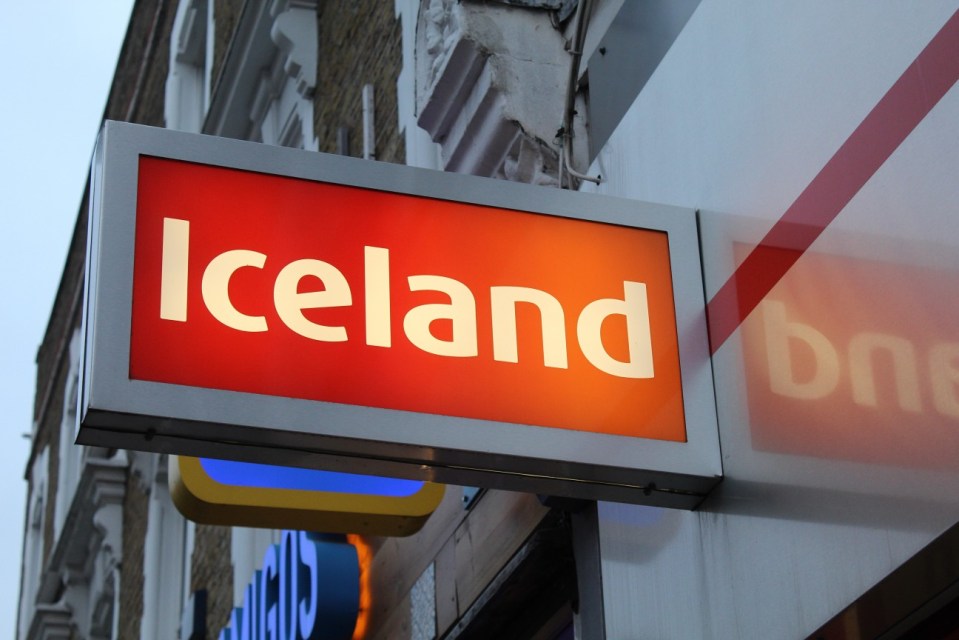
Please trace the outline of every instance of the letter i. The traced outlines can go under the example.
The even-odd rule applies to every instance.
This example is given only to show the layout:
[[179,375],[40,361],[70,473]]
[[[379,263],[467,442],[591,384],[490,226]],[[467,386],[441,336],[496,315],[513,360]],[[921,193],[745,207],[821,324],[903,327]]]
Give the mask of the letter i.
[[187,318],[188,256],[189,250],[189,221],[170,218],[164,218],[163,225],[160,300],[160,315],[161,319],[185,322]]

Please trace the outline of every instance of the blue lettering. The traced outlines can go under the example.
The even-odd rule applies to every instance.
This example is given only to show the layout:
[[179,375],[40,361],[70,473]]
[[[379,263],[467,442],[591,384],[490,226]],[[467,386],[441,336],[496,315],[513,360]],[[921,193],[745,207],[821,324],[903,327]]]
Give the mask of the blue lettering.
[[296,604],[298,600],[297,587],[297,571],[298,567],[297,548],[298,537],[296,532],[290,531],[283,531],[280,547],[280,569],[279,573],[280,589],[279,623],[280,640],[299,640],[297,636]]
[[278,558],[279,549],[277,545],[270,545],[264,556],[262,570],[259,574],[260,580],[260,621],[258,638],[265,640],[278,640],[278,607],[279,599]]
[[247,585],[245,592],[241,627],[239,631],[239,640],[258,640],[257,633],[260,625],[258,623],[258,604],[257,589],[260,582],[260,578],[261,570],[255,571],[253,582]]
[[245,590],[243,605],[232,610],[229,626],[220,632],[218,640],[315,640],[321,637],[330,640],[350,640],[357,618],[359,603],[359,569],[356,549],[344,541],[342,536],[327,536],[302,532],[284,531],[279,545],[271,545],[265,553],[261,570],[257,570]]
[[300,570],[298,589],[300,595],[298,611],[298,618],[301,637],[308,640],[313,640],[316,620],[318,594],[316,586],[319,582],[318,550],[315,541],[311,540],[306,532],[299,532],[299,559],[302,567],[305,571]]

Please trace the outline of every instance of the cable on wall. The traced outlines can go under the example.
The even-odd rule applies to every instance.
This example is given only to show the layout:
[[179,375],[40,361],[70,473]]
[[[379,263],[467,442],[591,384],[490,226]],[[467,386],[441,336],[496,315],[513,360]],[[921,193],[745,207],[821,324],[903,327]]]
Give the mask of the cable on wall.
[[560,131],[562,139],[561,164],[568,175],[574,178],[599,184],[602,179],[578,172],[571,166],[573,128],[573,120],[575,113],[575,100],[577,91],[579,71],[588,24],[591,12],[591,0],[580,0],[577,10],[576,24],[572,41],[569,46],[569,52],[571,56],[570,69],[566,93],[563,125]]

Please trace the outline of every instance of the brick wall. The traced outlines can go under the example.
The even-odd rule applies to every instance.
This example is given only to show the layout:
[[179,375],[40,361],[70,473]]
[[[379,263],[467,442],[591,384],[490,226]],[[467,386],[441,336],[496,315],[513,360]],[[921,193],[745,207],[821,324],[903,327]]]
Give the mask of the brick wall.
[[228,624],[228,619],[233,607],[233,569],[231,561],[231,535],[229,527],[196,524],[194,549],[191,561],[191,592],[203,589],[207,589],[206,639],[214,640],[221,629]]
[[[74,327],[78,325],[81,301],[78,297],[79,286],[82,282],[83,264],[85,257],[87,200],[85,193],[80,209],[82,213],[76,224],[59,288],[56,295],[44,338],[38,350],[36,358],[37,369],[36,392],[34,400],[34,420],[49,422],[49,416],[44,415],[44,407],[48,404],[59,409],[62,405],[62,400],[58,403],[49,395],[56,392],[51,386],[54,382],[59,367],[58,363],[67,347]],[[69,212],[63,216],[68,219]]]
[[393,3],[380,0],[329,0],[318,5],[319,53],[318,72],[314,116],[314,125],[320,151],[335,153],[337,149],[337,130],[344,125],[351,130],[351,156],[362,156],[362,86],[373,83],[375,92],[375,155],[378,160],[405,163],[405,151],[398,127],[396,84],[402,61],[401,38],[401,25],[394,15]]
[[109,96],[105,115],[107,119],[122,120],[155,126],[164,126],[163,107],[169,55],[169,37],[178,2],[166,0],[138,0],[135,5],[127,35],[122,46],[118,64]]
[[245,0],[214,0],[214,28],[215,32],[214,41],[214,50],[212,70],[213,82],[211,86],[215,87],[220,75],[225,57],[231,43],[234,30],[239,19],[245,4]]
[[[38,349],[36,360],[36,384],[34,404],[34,419],[37,429],[26,468],[31,469],[36,455],[49,445],[47,488],[44,505],[44,563],[48,559],[54,541],[53,520],[59,471],[58,466],[60,442],[59,431],[63,417],[64,397],[69,367],[69,344],[75,328],[79,327],[82,302],[81,294],[86,237],[86,215],[81,215],[75,228],[64,270],[43,341]],[[86,195],[81,205],[81,211],[86,212]]]
[[[49,452],[47,460],[48,469],[46,493],[44,508],[44,529],[43,533],[44,547],[43,560],[44,564],[48,561],[54,545],[54,516],[59,475],[58,461],[60,447],[64,445],[60,440],[60,426],[64,401],[65,386],[69,365],[68,361],[62,363],[53,373],[53,381],[49,388],[50,392],[48,406],[42,426],[38,431],[38,443],[42,439],[44,445],[49,444]],[[72,446],[72,443],[65,443],[66,446]],[[36,451],[43,450],[41,445]]]
[[143,596],[144,580],[143,576],[144,552],[149,502],[149,496],[143,485],[143,480],[129,473],[123,505],[123,535],[122,539],[123,551],[119,605],[119,639],[124,640],[135,640],[140,637],[140,625],[143,612]]

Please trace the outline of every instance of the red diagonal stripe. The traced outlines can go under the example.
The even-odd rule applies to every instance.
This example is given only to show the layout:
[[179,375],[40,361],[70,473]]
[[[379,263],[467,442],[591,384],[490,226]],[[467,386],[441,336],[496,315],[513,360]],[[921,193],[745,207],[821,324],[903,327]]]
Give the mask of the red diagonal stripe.
[[712,353],[716,352],[774,286],[947,92],[959,79],[959,10],[952,16],[889,90],[709,302],[707,312]]

